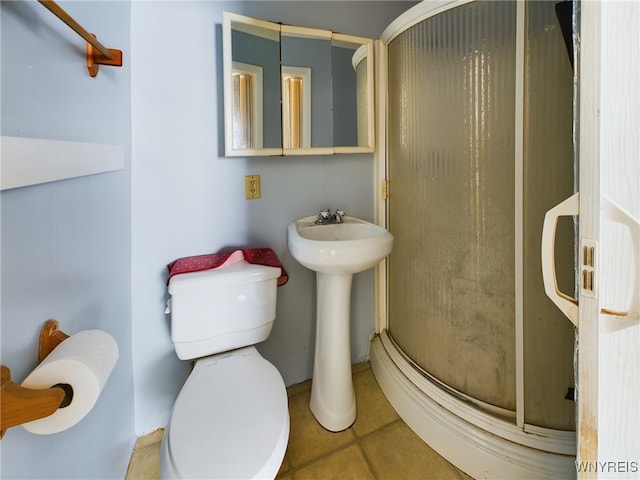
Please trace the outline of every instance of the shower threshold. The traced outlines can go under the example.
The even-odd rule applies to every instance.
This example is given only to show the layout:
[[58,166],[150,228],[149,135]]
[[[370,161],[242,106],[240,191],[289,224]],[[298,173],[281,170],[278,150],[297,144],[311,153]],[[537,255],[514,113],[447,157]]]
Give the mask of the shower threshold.
[[513,419],[497,416],[473,405],[427,379],[398,350],[385,330],[372,340],[370,360],[373,373],[387,399],[402,418],[426,443],[458,468],[475,478],[574,478],[576,473],[575,466],[576,438],[575,432],[561,431],[526,425],[524,429],[518,427]]

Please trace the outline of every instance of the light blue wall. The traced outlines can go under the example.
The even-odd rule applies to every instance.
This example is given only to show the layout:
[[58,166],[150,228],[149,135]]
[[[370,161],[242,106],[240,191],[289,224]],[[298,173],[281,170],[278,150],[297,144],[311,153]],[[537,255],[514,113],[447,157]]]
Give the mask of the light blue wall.
[[123,49],[125,65],[121,68],[102,67],[97,78],[90,78],[85,67],[84,41],[37,2],[2,2],[0,6],[1,18],[2,105],[1,116],[3,135],[119,145],[125,146],[125,168],[120,171],[3,191],[1,195],[1,362],[11,368],[12,376],[19,383],[36,366],[38,333],[46,319],[58,318],[62,330],[70,334],[95,327],[113,335],[119,345],[120,357],[96,405],[82,421],[68,430],[54,435],[41,436],[28,433],[20,427],[10,428],[0,443],[2,455],[0,477],[5,478],[123,478],[135,437],[134,426],[131,324],[130,121],[130,4],[126,2],[60,2],[79,22],[94,31],[109,48]]
[[[315,281],[313,273],[298,265],[287,252],[285,230],[289,221],[331,206],[371,221],[373,214],[373,155],[352,155],[264,158],[224,158],[222,141],[221,14],[223,9],[271,20],[376,38],[391,20],[414,2],[59,2],[82,24],[95,33],[109,47],[124,50],[124,68],[102,67],[97,78],[90,78],[85,70],[83,41],[38,3],[2,1],[2,135],[124,145],[126,167],[120,171],[4,191],[1,195],[1,361],[12,369],[13,378],[20,382],[35,365],[38,332],[46,319],[54,317],[69,334],[95,327],[111,333],[119,344],[120,358],[96,406],[84,420],[67,431],[52,436],[35,436],[18,427],[10,429],[0,443],[2,478],[123,478],[135,436],[166,424],[173,402],[187,375],[188,365],[177,359],[170,340],[169,319],[164,313],[166,297],[166,264],[177,257],[217,251],[230,246],[270,246],[277,252],[290,274],[290,282],[278,290],[277,320],[270,339],[258,348],[278,368],[289,385],[311,377],[314,339]],[[366,359],[373,326],[373,274],[358,274],[353,287],[352,349],[354,362]],[[244,200],[244,177],[247,173],[262,175],[262,199]]]
[[[297,264],[287,251],[285,232],[289,221],[315,213],[322,208],[343,208],[348,214],[373,220],[373,156],[369,154],[307,157],[227,158],[223,156],[221,28],[222,10],[285,23],[377,38],[387,25],[414,3],[406,2],[290,2],[253,2],[132,2],[132,159],[132,258],[134,353],[136,401],[136,430],[139,435],[167,422],[172,404],[188,373],[188,363],[177,360],[170,339],[169,317],[164,314],[166,298],[166,264],[178,257],[214,252],[230,246],[266,246],[274,249],[291,275],[288,284],[278,289],[277,318],[270,338],[257,349],[278,368],[288,385],[311,378],[315,332],[315,274]],[[357,274],[353,286],[351,341],[353,362],[368,358],[369,339],[374,330],[373,271]],[[260,174],[262,182],[262,199],[249,201],[244,199],[244,175]]]

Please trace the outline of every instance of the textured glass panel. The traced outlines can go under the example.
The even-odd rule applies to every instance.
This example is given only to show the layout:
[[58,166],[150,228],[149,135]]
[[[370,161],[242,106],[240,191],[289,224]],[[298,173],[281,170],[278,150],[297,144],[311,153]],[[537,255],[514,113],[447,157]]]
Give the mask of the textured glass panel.
[[[570,58],[565,47],[561,26],[555,11],[556,2],[527,2],[527,27],[525,64],[524,171],[524,264],[524,336],[525,422],[550,428],[575,430],[575,402],[565,399],[568,389],[574,385],[573,365],[574,327],[545,295],[540,265],[541,229],[545,212],[573,194],[574,170],[572,133],[573,117],[573,75]],[[564,217],[559,224],[556,239],[556,270],[561,291],[574,295],[574,241],[573,224],[570,218]]]
[[391,184],[388,225],[395,236],[394,250],[390,257],[390,333],[402,349],[425,370],[443,382],[480,400],[510,410],[515,410],[514,287],[514,162],[515,2],[480,2],[461,6],[419,23],[393,40],[389,48],[389,177]]

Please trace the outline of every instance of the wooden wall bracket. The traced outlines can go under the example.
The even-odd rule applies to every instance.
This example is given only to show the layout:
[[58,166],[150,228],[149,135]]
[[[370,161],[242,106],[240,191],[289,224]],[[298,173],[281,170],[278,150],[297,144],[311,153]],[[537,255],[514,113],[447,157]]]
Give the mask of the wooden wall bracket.
[[[114,66],[122,67],[123,62],[123,55],[121,50],[113,49],[107,49],[111,56],[106,56],[91,44],[92,43],[86,42],[86,60],[87,68],[91,77],[97,76],[99,69],[99,65]],[[96,38],[94,34],[90,34],[95,38]]]
[[[68,393],[62,385],[44,389],[33,389],[22,387],[11,380],[11,373],[8,367],[0,365],[0,438],[4,437],[5,429],[52,415],[65,401],[65,397]],[[38,363],[42,362],[47,355],[64,340],[70,336],[58,329],[58,322],[54,320],[48,320],[41,329],[38,356]]]
[[89,73],[91,77],[96,77],[99,70],[99,65],[117,66],[121,67],[123,63],[122,59],[123,55],[121,50],[111,49],[107,48],[97,40],[96,36],[85,29],[54,1],[50,0],[39,0],[40,3],[73,30],[87,42],[86,49],[86,62]]
[[45,323],[41,330],[39,341],[38,359],[38,363],[41,363],[49,354],[55,348],[64,340],[70,336],[60,330],[58,321],[53,319],[48,319]]

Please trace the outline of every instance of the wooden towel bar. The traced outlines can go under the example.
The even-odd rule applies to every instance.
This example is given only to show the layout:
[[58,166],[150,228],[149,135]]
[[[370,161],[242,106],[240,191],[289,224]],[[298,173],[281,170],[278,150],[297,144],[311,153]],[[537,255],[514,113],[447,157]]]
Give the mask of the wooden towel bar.
[[121,67],[123,63],[123,56],[121,50],[111,49],[105,47],[99,42],[94,34],[90,33],[85,29],[54,1],[48,0],[38,0],[41,4],[61,20],[86,41],[86,60],[87,68],[91,77],[96,77],[99,70],[99,65],[116,66]]

